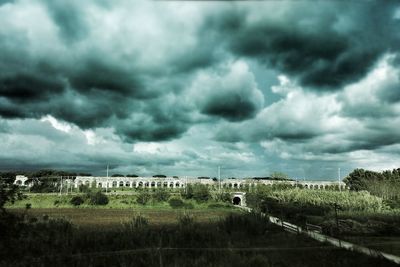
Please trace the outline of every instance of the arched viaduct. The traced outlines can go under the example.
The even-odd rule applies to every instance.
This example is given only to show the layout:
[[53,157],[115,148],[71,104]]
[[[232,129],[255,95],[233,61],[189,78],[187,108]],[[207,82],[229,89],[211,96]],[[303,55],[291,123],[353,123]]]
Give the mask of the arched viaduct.
[[79,187],[81,185],[86,185],[90,187],[105,188],[183,188],[189,184],[203,184],[211,187],[218,188],[229,189],[233,190],[237,189],[254,188],[261,185],[271,186],[280,184],[283,185],[297,187],[301,187],[306,189],[321,190],[335,188],[344,190],[346,186],[343,182],[321,181],[300,181],[302,182],[290,181],[262,180],[246,179],[226,179],[220,182],[209,179],[185,178],[168,177],[164,178],[148,177],[101,177],[77,176],[74,182],[75,187]]

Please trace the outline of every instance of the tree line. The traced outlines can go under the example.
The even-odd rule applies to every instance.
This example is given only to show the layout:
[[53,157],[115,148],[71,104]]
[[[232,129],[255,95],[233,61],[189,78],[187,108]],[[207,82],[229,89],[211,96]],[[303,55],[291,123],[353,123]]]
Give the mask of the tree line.
[[349,174],[344,180],[348,188],[353,191],[362,191],[364,190],[369,192],[372,194],[380,197],[387,201],[391,206],[395,205],[400,207],[400,168],[390,170],[386,170],[381,172],[377,172],[368,170],[360,169],[356,169]]

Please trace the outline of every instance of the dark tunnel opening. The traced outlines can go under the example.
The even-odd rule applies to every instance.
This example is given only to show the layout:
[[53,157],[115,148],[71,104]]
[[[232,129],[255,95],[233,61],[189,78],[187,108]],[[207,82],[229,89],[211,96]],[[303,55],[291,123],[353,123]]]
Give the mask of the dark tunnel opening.
[[236,196],[237,197],[234,197],[232,201],[234,205],[240,205],[241,201],[241,198]]

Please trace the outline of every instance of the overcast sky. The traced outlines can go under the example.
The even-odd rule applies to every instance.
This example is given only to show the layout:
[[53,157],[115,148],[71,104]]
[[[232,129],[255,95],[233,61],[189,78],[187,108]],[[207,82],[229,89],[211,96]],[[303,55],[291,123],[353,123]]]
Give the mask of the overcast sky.
[[343,177],[356,167],[378,170],[400,167],[400,6],[397,1],[259,1],[252,2],[190,1],[23,0],[0,1],[0,170],[55,168],[104,175],[108,163],[112,173],[151,175],[158,173],[173,175],[216,176],[220,164],[222,177],[266,176],[275,171],[284,172],[298,179],[337,179],[339,167]]

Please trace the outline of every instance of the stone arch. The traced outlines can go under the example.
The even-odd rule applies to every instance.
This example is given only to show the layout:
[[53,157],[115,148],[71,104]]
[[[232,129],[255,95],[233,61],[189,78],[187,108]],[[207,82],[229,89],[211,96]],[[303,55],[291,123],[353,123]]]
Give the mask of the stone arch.
[[102,188],[102,183],[100,181],[97,185],[98,188]]
[[113,181],[112,183],[112,187],[117,187],[118,184],[117,181]]
[[236,183],[234,183],[233,186],[234,188],[238,188],[238,184]]
[[180,183],[178,182],[176,182],[175,185],[176,188],[179,188],[180,187]]
[[125,184],[126,187],[130,187],[130,182],[128,181],[126,181]]
[[138,183],[138,187],[144,187],[144,185],[142,181],[141,181]]
[[236,192],[231,194],[231,202],[233,205],[237,205],[244,206],[246,205],[246,201],[245,196],[246,193],[242,192]]
[[124,182],[123,181],[119,181],[119,187],[123,187],[124,186]]
[[150,187],[154,188],[156,185],[156,183],[154,181],[150,183]]

